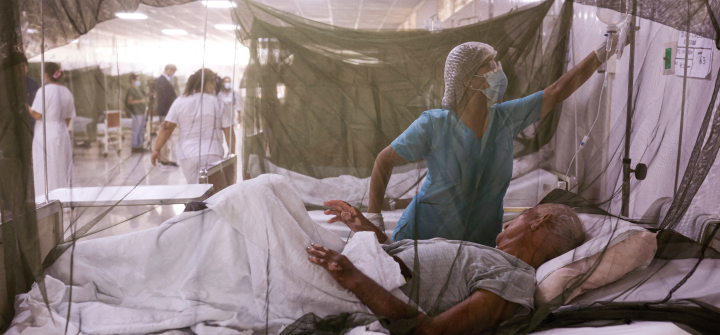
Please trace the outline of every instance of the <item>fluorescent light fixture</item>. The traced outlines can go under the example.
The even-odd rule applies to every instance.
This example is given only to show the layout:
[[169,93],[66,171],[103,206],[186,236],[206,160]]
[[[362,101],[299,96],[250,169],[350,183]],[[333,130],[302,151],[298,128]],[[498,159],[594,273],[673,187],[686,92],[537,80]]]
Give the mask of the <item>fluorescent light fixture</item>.
[[181,29],[163,29],[162,32],[163,34],[177,36],[188,35],[188,34],[185,30]]
[[229,0],[215,0],[213,1],[202,1],[203,4],[209,8],[233,8],[237,6],[234,2],[230,2]]
[[38,32],[38,31],[34,29],[29,28],[25,31],[30,34],[34,34]]
[[239,29],[239,26],[237,26],[233,24],[215,24],[214,27],[219,30],[234,30]]
[[140,13],[125,13],[117,12],[119,13],[115,13],[115,16],[122,19],[137,20],[141,20],[146,19],[149,17],[147,15]]

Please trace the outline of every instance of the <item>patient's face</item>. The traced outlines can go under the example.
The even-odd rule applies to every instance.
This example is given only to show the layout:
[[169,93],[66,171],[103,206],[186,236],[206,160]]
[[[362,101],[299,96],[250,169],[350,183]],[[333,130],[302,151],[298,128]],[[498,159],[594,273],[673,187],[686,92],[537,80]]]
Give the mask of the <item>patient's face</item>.
[[512,243],[513,241],[521,239],[525,234],[533,232],[529,229],[532,222],[536,217],[537,213],[535,207],[523,211],[523,212],[517,217],[509,222],[500,234],[496,237],[496,245],[500,247],[508,243]]

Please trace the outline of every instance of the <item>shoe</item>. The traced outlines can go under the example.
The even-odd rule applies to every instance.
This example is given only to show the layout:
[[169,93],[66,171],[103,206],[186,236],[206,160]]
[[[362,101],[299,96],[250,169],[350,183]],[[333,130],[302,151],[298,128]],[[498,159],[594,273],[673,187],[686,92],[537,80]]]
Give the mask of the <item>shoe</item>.
[[178,167],[179,165],[175,162],[169,161],[171,162],[167,162],[167,164],[171,166]]

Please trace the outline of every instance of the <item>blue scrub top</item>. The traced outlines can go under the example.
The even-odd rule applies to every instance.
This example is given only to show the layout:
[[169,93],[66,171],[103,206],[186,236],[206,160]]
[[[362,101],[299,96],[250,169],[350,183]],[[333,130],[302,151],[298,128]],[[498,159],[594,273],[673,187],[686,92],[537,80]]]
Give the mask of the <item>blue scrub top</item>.
[[409,161],[425,158],[428,171],[423,187],[403,213],[393,233],[392,240],[397,241],[404,239],[429,239],[439,237],[454,240],[464,240],[494,247],[496,237],[501,231],[503,212],[503,199],[512,177],[513,155],[513,141],[524,129],[539,119],[542,105],[543,90],[524,98],[505,102],[489,107],[489,126],[481,138],[476,138],[476,133],[465,125],[453,110],[435,109],[424,112],[390,145],[400,156]]

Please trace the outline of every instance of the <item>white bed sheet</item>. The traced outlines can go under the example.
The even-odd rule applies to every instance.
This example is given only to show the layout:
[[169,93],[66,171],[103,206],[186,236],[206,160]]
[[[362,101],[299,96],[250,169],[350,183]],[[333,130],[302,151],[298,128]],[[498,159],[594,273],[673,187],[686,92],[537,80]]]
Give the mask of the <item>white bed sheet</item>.
[[669,322],[643,321],[639,321],[626,325],[621,325],[598,327],[560,328],[530,333],[537,335],[574,335],[578,334],[587,335],[637,335],[641,334],[664,335],[683,335],[690,334],[673,323]]
[[[589,291],[572,300],[571,304],[590,304],[594,302],[612,301],[617,302],[656,301],[664,299],[669,291],[685,277],[697,263],[697,259],[688,259],[670,260],[654,259],[647,268],[633,272],[615,282],[594,290]],[[671,301],[678,301],[688,299],[695,299],[720,308],[720,259],[704,259],[684,285],[674,292]],[[635,288],[639,282],[645,283]]]
[[[509,207],[531,207],[535,205],[548,193],[556,187],[558,179],[555,175],[545,170],[539,169],[511,181],[510,185],[504,199],[504,206]],[[343,224],[339,222],[328,224],[327,222],[332,216],[323,214],[324,210],[313,210],[308,212],[309,216],[317,223],[341,237],[347,239],[350,235],[350,230]],[[403,212],[402,208],[394,211],[382,211],[384,221],[386,230],[386,234],[391,235]],[[516,217],[519,213],[508,212],[504,214],[503,223]],[[303,200],[308,198],[306,195]],[[344,199],[342,198],[332,198],[335,199]],[[324,200],[331,200],[327,198]]]
[[[305,204],[322,206],[324,201],[335,199],[343,200],[355,206],[362,205],[367,207],[370,178],[359,178],[347,175],[321,179],[314,178],[279,167],[265,159],[264,172],[282,175],[289,178],[295,190]],[[535,205],[548,193],[558,185],[558,178],[552,173],[542,169],[536,169],[514,179],[510,183],[504,199],[504,207],[530,207]],[[404,169],[408,171],[392,173],[386,192],[386,197],[393,198],[412,198],[417,194],[423,185],[424,179],[414,185],[424,174],[427,169],[421,164],[414,164],[419,168],[409,169],[411,167],[396,168],[396,171]],[[253,178],[261,174],[260,159],[255,155],[250,155],[248,162],[248,170]]]
[[[50,309],[45,305],[36,284],[30,292],[16,296],[16,315],[7,334],[62,334],[66,323],[69,294],[71,287],[73,304],[70,310],[69,334],[153,333],[189,327],[195,334],[248,334],[245,330],[265,333],[266,323],[271,334],[278,334],[281,328],[311,311],[320,317],[346,312],[359,313],[358,318],[370,318],[367,308],[350,292],[344,289],[321,267],[309,263],[305,248],[314,242],[343,253],[358,265],[366,264],[365,273],[401,299],[407,299],[397,288],[404,281],[398,265],[376,244],[356,246],[354,255],[351,241],[346,254],[344,241],[313,223],[307,215],[303,204],[284,179],[275,174],[237,184],[222,191],[207,200],[209,209],[199,212],[185,212],[155,228],[127,234],[79,242],[74,247],[72,287],[69,285],[71,253],[67,252],[46,270],[46,284]],[[377,264],[378,259],[387,266],[372,267],[367,264]]]

